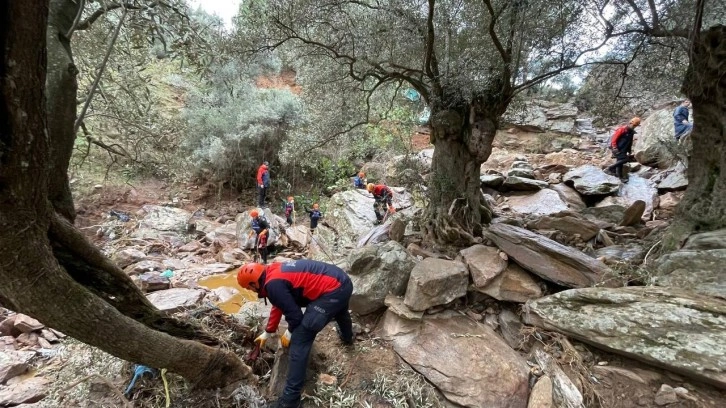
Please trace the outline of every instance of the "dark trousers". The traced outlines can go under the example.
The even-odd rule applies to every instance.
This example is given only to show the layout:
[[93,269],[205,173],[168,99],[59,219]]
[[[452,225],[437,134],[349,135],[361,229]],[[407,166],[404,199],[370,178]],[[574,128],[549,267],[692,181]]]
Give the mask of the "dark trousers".
[[258,234],[255,241],[255,246],[262,260],[262,263],[265,264],[267,263],[268,255],[269,253],[267,245],[267,237],[261,238]]
[[[388,206],[392,205],[391,204],[390,202],[384,200],[378,201],[380,200],[376,200],[374,203],[373,208],[374,208],[374,212],[378,221],[382,221],[385,216],[385,214],[388,210]],[[381,211],[381,206],[382,208],[383,211]]]
[[269,188],[265,187],[260,187],[258,184],[257,188],[258,192],[258,206],[260,207],[264,207],[265,203],[267,190]]
[[618,178],[623,178],[623,168],[625,164],[629,162],[628,153],[622,152],[615,156],[617,161],[612,165],[608,167],[609,170],[614,172]]
[[305,381],[309,355],[316,336],[330,321],[335,320],[338,326],[339,334],[343,342],[348,343],[353,341],[352,321],[348,309],[353,288],[351,280],[347,280],[342,286],[333,292],[324,295],[309,304],[306,309],[301,324],[292,333],[291,342],[289,350],[289,366],[285,388],[279,401],[281,407],[298,407]]

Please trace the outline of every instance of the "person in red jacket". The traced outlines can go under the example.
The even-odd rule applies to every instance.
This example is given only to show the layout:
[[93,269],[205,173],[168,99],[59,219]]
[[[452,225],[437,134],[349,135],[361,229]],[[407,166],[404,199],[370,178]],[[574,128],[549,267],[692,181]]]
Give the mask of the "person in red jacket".
[[395,213],[395,210],[392,204],[393,191],[385,185],[381,184],[375,185],[372,183],[367,184],[367,185],[367,191],[371,193],[374,198],[374,211],[377,219],[377,223],[380,223],[384,218],[385,210],[382,214],[379,208],[385,205],[389,213]]
[[266,194],[270,184],[269,165],[266,160],[258,169],[256,178],[257,182],[258,198],[258,206],[262,208],[266,207],[265,198],[266,200]]
[[641,121],[639,117],[633,117],[627,125],[621,127],[616,130],[611,138],[609,146],[616,161],[613,165],[610,166],[604,171],[608,174],[618,176],[622,182],[628,182],[628,176],[623,174],[623,167],[630,159],[628,156],[631,151],[636,127],[640,125]]
[[[281,338],[282,347],[289,347],[289,365],[285,389],[277,402],[270,406],[279,408],[299,407],[301,395],[304,384],[309,355],[316,336],[330,321],[335,320],[338,327],[338,334],[342,342],[347,345],[353,345],[352,322],[348,307],[353,288],[351,280],[343,270],[332,264],[310,260],[298,260],[285,263],[273,263],[265,266],[257,263],[249,263],[241,267],[237,276],[238,284],[243,288],[256,292],[260,298],[268,298],[273,305],[265,331],[254,340],[262,347],[272,334],[276,332],[282,316],[287,320],[288,328]],[[305,313],[301,311],[302,306],[306,308]]]

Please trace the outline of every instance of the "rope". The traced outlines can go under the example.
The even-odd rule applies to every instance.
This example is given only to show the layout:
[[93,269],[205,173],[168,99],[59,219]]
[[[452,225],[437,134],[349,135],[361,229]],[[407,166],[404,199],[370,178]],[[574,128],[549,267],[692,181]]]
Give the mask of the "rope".
[[134,387],[137,380],[145,374],[148,373],[154,376],[155,374],[154,370],[148,367],[143,365],[138,364],[134,366],[134,374],[131,380],[124,393],[124,394],[128,396]]
[[161,370],[161,374],[162,380],[164,385],[166,402],[165,407],[169,408],[171,404],[169,387],[168,384],[167,380],[165,376],[167,369],[165,368]]

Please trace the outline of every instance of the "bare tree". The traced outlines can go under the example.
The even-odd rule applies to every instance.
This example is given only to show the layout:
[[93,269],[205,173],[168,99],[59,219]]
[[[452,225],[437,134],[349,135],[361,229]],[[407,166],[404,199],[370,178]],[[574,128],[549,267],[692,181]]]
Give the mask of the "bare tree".
[[[222,386],[247,377],[251,370],[232,353],[200,343],[215,344],[216,340],[191,324],[174,319],[156,309],[121,270],[111,262],[72,225],[73,207],[66,172],[73,142],[73,122],[75,118],[75,69],[68,44],[68,34],[77,20],[79,2],[54,0],[50,3],[1,0],[0,5],[0,45],[3,54],[0,66],[0,238],[0,252],[5,257],[0,264],[0,303],[14,310],[26,313],[88,344],[93,345],[121,358],[156,367],[163,367],[180,374],[200,386]],[[62,85],[70,86],[70,93],[63,89]]]

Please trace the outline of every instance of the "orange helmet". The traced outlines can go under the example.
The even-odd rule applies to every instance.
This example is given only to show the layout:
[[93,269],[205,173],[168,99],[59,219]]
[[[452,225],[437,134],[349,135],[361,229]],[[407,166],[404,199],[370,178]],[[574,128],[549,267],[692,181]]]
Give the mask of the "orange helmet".
[[629,123],[634,126],[639,126],[641,122],[641,121],[640,117],[633,117],[630,121]]
[[372,183],[368,183],[366,187],[367,191],[372,193],[374,191],[375,185]]
[[257,292],[259,291],[259,280],[262,274],[265,270],[265,266],[261,264],[257,263],[249,263],[242,266],[239,271],[237,275],[237,281],[240,287]]
[[252,210],[250,213],[250,217],[255,218],[257,218],[259,216],[259,212],[256,210]]
[[360,171],[358,175],[360,178],[364,178],[365,177],[365,173],[361,171],[361,173]]

